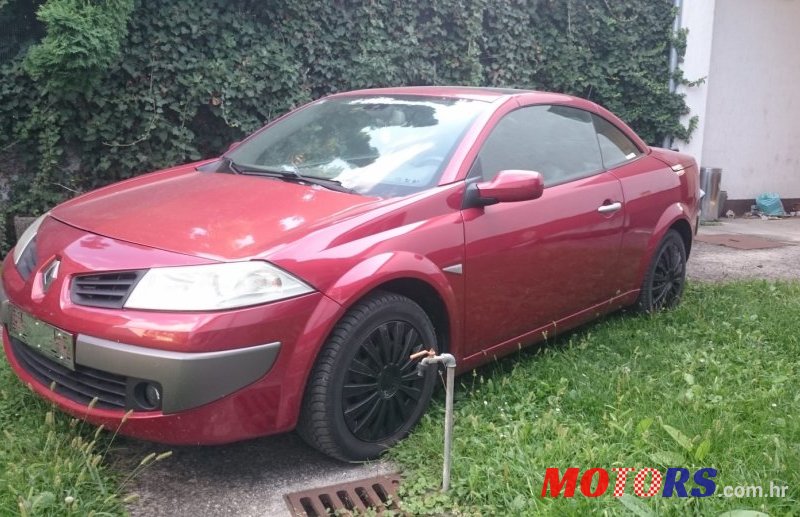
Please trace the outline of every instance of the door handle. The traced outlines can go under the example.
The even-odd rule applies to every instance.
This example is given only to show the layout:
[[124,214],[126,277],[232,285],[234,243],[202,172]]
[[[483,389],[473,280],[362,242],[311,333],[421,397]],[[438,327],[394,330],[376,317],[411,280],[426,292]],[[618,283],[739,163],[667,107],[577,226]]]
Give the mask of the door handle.
[[622,208],[622,202],[613,202],[615,203],[605,204],[600,206],[597,210],[600,213],[607,214],[615,212]]

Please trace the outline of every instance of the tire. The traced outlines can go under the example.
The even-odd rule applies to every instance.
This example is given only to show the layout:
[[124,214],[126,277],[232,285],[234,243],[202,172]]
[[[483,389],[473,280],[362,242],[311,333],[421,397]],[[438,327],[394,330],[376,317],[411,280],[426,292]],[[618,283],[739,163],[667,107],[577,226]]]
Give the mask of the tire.
[[410,299],[394,293],[376,292],[357,304],[339,321],[320,353],[308,381],[297,428],[298,433],[309,444],[327,455],[347,462],[358,462],[376,458],[407,435],[417,423],[428,407],[435,384],[436,370],[429,367],[422,378],[417,375],[416,362],[409,359],[409,355],[423,349],[438,349],[434,327],[424,310]]
[[686,274],[686,251],[684,242],[680,234],[675,230],[670,229],[666,234],[658,246],[645,276],[638,299],[635,305],[636,310],[643,313],[651,313],[666,309],[671,309],[679,304],[684,290]]

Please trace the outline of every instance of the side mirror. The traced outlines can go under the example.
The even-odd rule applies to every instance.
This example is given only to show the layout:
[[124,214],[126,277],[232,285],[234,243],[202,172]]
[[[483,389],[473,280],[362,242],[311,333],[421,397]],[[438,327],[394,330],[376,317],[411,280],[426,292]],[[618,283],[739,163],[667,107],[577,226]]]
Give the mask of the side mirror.
[[542,196],[544,186],[541,174],[533,171],[513,170],[505,170],[498,173],[496,177],[490,181],[470,184],[468,188],[466,202],[467,207],[486,206],[503,202],[516,202],[536,199]]
[[235,149],[240,145],[241,141],[233,141],[228,147],[225,153],[233,151]]

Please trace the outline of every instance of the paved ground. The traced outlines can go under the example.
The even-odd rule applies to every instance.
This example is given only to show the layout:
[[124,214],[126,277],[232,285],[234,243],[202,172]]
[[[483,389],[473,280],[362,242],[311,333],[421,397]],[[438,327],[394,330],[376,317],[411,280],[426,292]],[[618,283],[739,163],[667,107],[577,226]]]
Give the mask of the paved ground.
[[[283,494],[393,472],[392,466],[386,463],[377,463],[366,465],[348,465],[326,457],[307,446],[293,433],[223,446],[171,448],[173,456],[153,466],[136,478],[132,491],[139,493],[142,498],[130,508],[133,516],[203,517],[208,516],[277,516],[290,515],[282,498]],[[150,452],[162,452],[164,448],[131,440],[121,440],[118,451],[123,471],[130,471],[133,462],[137,462]]]
[[[143,498],[131,508],[134,516],[187,516],[195,517],[224,515],[237,516],[272,516],[289,515],[281,496],[286,493],[386,473],[392,470],[392,465],[381,463],[363,466],[342,464],[326,457],[307,447],[294,433],[225,446],[202,448],[176,448],[172,457],[146,471],[135,480],[134,488]],[[727,220],[717,225],[700,227],[700,235],[736,234],[760,236],[780,242],[781,247],[748,251],[698,242],[694,246],[688,269],[690,279],[705,281],[715,281],[743,278],[800,278],[800,217],[786,220],[771,221],[753,220]],[[123,462],[137,462],[149,452],[164,450],[141,442],[122,440],[119,456]]]
[[702,281],[721,281],[745,278],[758,278],[783,279],[800,278],[800,217],[777,220],[743,219],[726,220],[717,225],[703,225],[699,231],[700,236],[727,234],[762,237],[782,244],[775,248],[752,250],[742,250],[695,241],[693,246],[687,272],[689,278]]

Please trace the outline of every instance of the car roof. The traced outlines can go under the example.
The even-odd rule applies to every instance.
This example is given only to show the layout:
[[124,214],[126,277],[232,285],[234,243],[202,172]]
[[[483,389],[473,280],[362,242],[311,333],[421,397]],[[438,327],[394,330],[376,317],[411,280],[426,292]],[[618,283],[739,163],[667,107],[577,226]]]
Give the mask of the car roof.
[[533,94],[537,97],[541,96],[541,99],[536,98],[536,102],[561,102],[575,100],[575,98],[564,94],[509,88],[458,86],[412,86],[410,87],[400,87],[365,89],[346,92],[333,95],[332,97],[353,96],[382,95],[403,96],[407,95],[455,98],[492,102],[502,98]]

